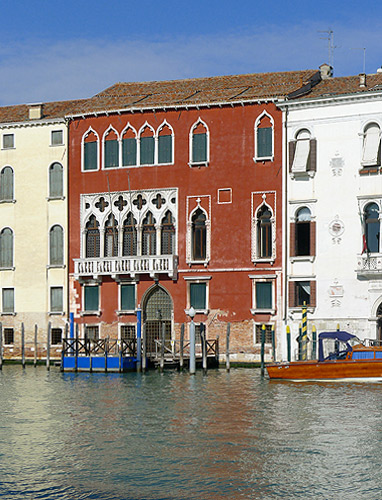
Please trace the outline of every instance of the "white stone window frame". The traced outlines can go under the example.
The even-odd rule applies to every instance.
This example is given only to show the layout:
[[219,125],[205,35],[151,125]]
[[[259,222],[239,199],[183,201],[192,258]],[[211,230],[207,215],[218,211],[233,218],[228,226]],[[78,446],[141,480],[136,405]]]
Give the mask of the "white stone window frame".
[[[310,152],[310,141],[314,136],[311,127],[302,126],[298,128],[295,132],[293,136],[293,140],[296,141],[296,147],[294,152],[293,165],[292,163],[291,173],[293,177],[301,175],[306,175],[313,176],[315,172],[310,171],[308,168],[308,164]],[[305,164],[303,168],[300,164],[297,168],[295,165],[297,162],[298,155],[305,157]],[[299,139],[299,135],[305,133],[309,135],[309,137]],[[307,150],[300,152],[304,145],[306,150],[306,144],[308,145]]]
[[[316,293],[317,295],[317,276],[314,274],[307,275],[305,274],[303,275],[291,274],[288,279],[288,282],[310,282],[310,290],[311,294],[312,286],[312,282],[316,282]],[[289,312],[296,313],[301,313],[303,306],[289,306],[289,297],[288,295],[287,308]],[[310,305],[306,306],[306,308],[308,313],[314,313],[318,306],[317,297],[316,295],[316,305]],[[289,291],[287,286],[287,292],[289,296]]]
[[[362,124],[361,130],[358,134],[360,138],[360,164],[361,166],[360,171],[364,168],[375,167],[381,167],[381,148],[382,126],[380,120],[376,119],[370,119]],[[377,144],[373,144],[371,140],[372,136],[367,134],[367,129],[373,125],[379,128],[379,132],[377,140]],[[370,148],[374,150],[374,157],[365,160],[366,147]],[[375,152],[376,145],[377,147]]]
[[[155,140],[155,147],[154,158],[155,164],[159,166],[166,165],[170,165],[174,164],[175,153],[174,148],[175,150],[175,137],[173,128],[166,119],[159,125],[157,129],[154,140]],[[171,131],[172,150],[172,154],[171,161],[168,163],[159,163],[159,134],[162,129],[167,126]]]
[[[64,130],[62,129],[57,129],[55,130],[51,130],[50,137],[50,147],[56,147],[63,146],[64,144]],[[58,133],[59,131],[61,134],[61,142],[59,143],[54,143],[53,138],[54,133]]]
[[[50,316],[54,316],[65,315],[65,303],[64,305],[65,299],[64,287],[61,283],[57,285],[50,285],[49,288],[49,314]],[[52,311],[52,289],[55,288],[60,288],[62,291],[62,307],[61,311]]]
[[[203,196],[191,196],[187,197],[187,213],[188,211],[190,198],[196,198],[197,205],[190,213],[187,219],[186,224],[187,229],[186,248],[186,261],[189,266],[194,265],[204,265],[206,268],[211,258],[211,198],[208,194]],[[206,216],[206,222],[205,220],[206,228],[206,258],[203,260],[194,260],[192,257],[192,222],[193,214],[200,208]],[[203,207],[201,205],[201,199],[206,197],[208,198],[209,212]]]
[[[117,315],[134,315],[136,314],[137,306],[137,281],[135,280],[118,280],[118,310],[116,311]],[[122,309],[121,304],[121,299],[122,285],[133,285],[134,287],[135,304],[134,309],[128,309],[130,310]]]
[[[290,215],[289,219],[290,223],[297,223],[297,215],[300,209],[305,208],[309,208],[311,216],[310,222],[315,222],[316,220],[315,208],[316,199],[312,200],[301,200],[289,201],[290,209]],[[288,236],[287,240],[288,248],[288,254],[290,262],[314,262],[316,255],[310,256],[291,256],[290,241],[290,236],[289,232],[290,230],[290,226],[288,226]],[[316,234],[316,244],[317,242],[317,232]]]
[[209,305],[209,295],[210,297],[209,283],[212,277],[208,275],[206,276],[184,276],[183,278],[186,282],[187,286],[186,309],[184,310],[187,315],[189,310],[191,306],[190,304],[191,300],[190,295],[191,295],[190,290],[190,284],[206,284],[206,292],[205,309],[195,309],[196,314],[203,314],[208,315],[210,310]]
[[[153,126],[149,124],[147,120],[145,122],[140,128],[138,132],[137,145],[137,165],[141,167],[152,167],[157,165],[156,158],[157,160],[157,147],[156,132]],[[154,163],[152,164],[147,164],[141,163],[140,153],[141,147],[141,136],[145,128],[149,128],[152,132],[152,136],[154,139]]]
[[0,229],[0,235],[5,229],[9,229],[12,233],[12,261],[13,265],[12,266],[0,267],[0,271],[14,271],[15,269],[15,233],[11,226],[5,226]]
[[[220,188],[218,189],[217,198],[217,202],[219,205],[228,204],[232,204],[232,188]],[[228,192],[230,200],[228,201],[220,201],[220,193],[222,193],[223,192]]]
[[[276,327],[276,326],[275,322],[271,321],[263,321],[261,322],[257,321],[253,321],[253,345],[256,346],[260,346],[261,344],[261,342],[256,342],[256,331],[257,327],[262,327],[262,325],[268,326],[272,327],[272,326]],[[265,345],[267,346],[271,346],[272,344],[265,341]]]
[[[11,132],[3,132],[1,139],[1,149],[4,150],[11,150],[16,149],[16,140],[15,133]],[[4,146],[4,140],[5,136],[12,136],[13,138],[13,145],[8,147]]]
[[[130,124],[130,122],[129,121],[123,129],[120,135],[120,148],[119,152],[120,156],[120,166],[123,168],[136,168],[139,166],[138,145],[138,133],[134,126]],[[125,134],[129,129],[134,133],[136,144],[136,163],[133,165],[124,165],[123,162],[123,138]]]
[[[116,169],[121,167],[122,161],[121,157],[122,151],[122,144],[121,137],[117,130],[111,125],[109,125],[109,126],[105,131],[102,137],[102,157],[101,166],[102,170],[108,171],[111,170]],[[106,138],[111,131],[112,131],[116,134],[117,138],[118,146],[118,165],[115,167],[105,167],[105,148]]]
[[[250,311],[253,315],[259,314],[263,314],[276,315],[276,283],[277,275],[248,275],[252,282],[252,307]],[[264,309],[258,308],[256,306],[256,283],[272,283],[272,307]]]
[[[80,316],[100,316],[102,311],[101,304],[101,294],[102,280],[98,279],[93,279],[95,280],[90,280],[81,282],[81,309]],[[98,288],[98,310],[90,311],[85,311],[85,287],[91,287],[96,285]],[[88,326],[97,326],[92,324]]]
[[[1,288],[1,315],[4,316],[16,316],[16,291],[14,286],[5,286]],[[3,291],[6,290],[13,290],[13,311],[11,312],[5,312],[3,309]]]
[[118,323],[118,340],[121,341],[122,339],[122,327],[125,326],[133,326],[135,330],[135,338],[137,338],[137,323],[136,321],[134,322],[128,322]]
[[[88,173],[95,172],[100,170],[100,156],[101,158],[100,149],[100,138],[98,133],[90,126],[87,130],[83,135],[81,141],[81,172],[86,173]],[[97,168],[92,170],[86,170],[84,169],[85,163],[85,150],[84,146],[86,137],[91,133],[93,132],[97,139]]]
[[[254,153],[253,162],[271,161],[275,160],[274,159],[274,120],[271,114],[270,115],[265,109],[256,119],[254,127]],[[267,156],[263,157],[258,155],[257,133],[259,125],[261,121],[264,116],[266,116],[270,119],[271,123],[272,133],[272,152],[271,156]]]
[[[252,229],[251,233],[252,245],[252,254],[251,259],[253,263],[262,263],[264,262],[273,264],[276,259],[276,192],[263,192],[263,202],[254,209],[253,204],[253,195],[258,193],[252,193],[252,215]],[[272,213],[271,221],[272,239],[272,253],[270,257],[260,257],[258,250],[258,221],[259,223],[258,215],[260,211],[265,205]],[[275,196],[275,206],[273,207],[268,203],[266,201],[266,196],[268,193]]]
[[[364,224],[364,217],[365,209],[369,204],[374,203],[378,206],[380,229],[379,252],[368,253],[369,256],[380,256],[382,253],[382,236],[381,232],[382,226],[382,196],[369,195],[371,196],[365,195],[367,196],[361,196],[357,197],[362,221],[362,224]],[[361,226],[361,237],[363,234],[363,229]]]
[[9,164],[5,164],[1,167],[0,171],[0,175],[2,173],[5,168],[10,168],[12,171],[13,188],[12,193],[12,199],[6,200],[0,200],[0,204],[9,203],[16,203],[15,195],[16,187],[16,180],[15,169]]
[[[209,128],[206,122],[199,117],[190,128],[189,139],[189,164],[188,162],[189,167],[197,167],[208,166],[210,162],[210,133]],[[197,128],[200,123],[205,127],[206,131],[206,157],[207,155],[206,161],[202,161],[196,162],[193,161],[193,152],[192,148],[193,144],[193,131]]]
[[98,339],[100,339],[102,338],[101,334],[102,328],[102,323],[83,323],[82,326],[82,336],[83,340],[85,338],[86,328],[89,327],[97,327],[98,329]]

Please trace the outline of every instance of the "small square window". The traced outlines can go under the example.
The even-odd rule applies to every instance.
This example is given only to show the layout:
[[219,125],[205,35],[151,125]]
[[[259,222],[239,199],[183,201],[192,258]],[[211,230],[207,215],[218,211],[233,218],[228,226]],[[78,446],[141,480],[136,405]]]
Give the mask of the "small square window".
[[296,306],[311,305],[311,285],[310,281],[301,281],[295,283],[296,289],[295,294],[296,292]]
[[120,287],[120,307],[122,311],[134,311],[135,309],[135,285],[133,284],[121,284]]
[[121,331],[120,329],[121,335],[121,340],[134,340],[136,337],[135,325],[121,325]]
[[63,131],[61,130],[57,130],[59,131],[52,131],[51,134],[51,145],[54,146],[59,145],[63,145]]
[[99,309],[99,287],[97,286],[84,286],[84,311],[87,312],[97,312]]
[[51,344],[54,345],[61,344],[62,340],[62,329],[60,328],[52,328],[51,333]]
[[14,148],[14,134],[4,134],[3,137],[3,145],[2,143],[3,149],[10,149]]
[[14,329],[12,328],[4,328],[4,344],[7,345],[13,345],[14,343]]
[[89,340],[94,341],[99,339],[99,326],[97,325],[86,325],[85,328],[85,339]]
[[3,313],[14,313],[14,289],[12,288],[3,288],[2,293],[2,309]]
[[61,287],[51,287],[50,292],[51,308],[51,312],[54,312],[59,313],[63,312],[63,288]]
[[[272,344],[272,325],[266,323],[265,328],[265,343],[268,344]],[[255,340],[256,344],[261,344],[262,333],[262,329],[263,325],[261,324],[256,324],[256,338]]]
[[190,296],[190,307],[194,307],[195,310],[207,310],[207,283],[190,283],[190,290],[189,288]]

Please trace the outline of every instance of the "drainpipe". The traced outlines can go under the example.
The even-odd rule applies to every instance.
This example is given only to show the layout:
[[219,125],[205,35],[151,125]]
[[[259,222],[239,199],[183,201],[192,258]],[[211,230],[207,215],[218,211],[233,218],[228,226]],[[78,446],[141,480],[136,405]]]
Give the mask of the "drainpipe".
[[288,170],[288,131],[287,127],[288,123],[288,116],[289,110],[287,104],[283,115],[284,127],[283,131],[284,137],[284,168],[282,169],[283,173],[283,182],[284,186],[283,193],[284,200],[283,207],[284,241],[283,256],[284,263],[283,282],[283,320],[286,326],[287,324],[288,298],[287,296],[288,290],[287,284],[288,282],[288,240],[289,236],[288,225]]

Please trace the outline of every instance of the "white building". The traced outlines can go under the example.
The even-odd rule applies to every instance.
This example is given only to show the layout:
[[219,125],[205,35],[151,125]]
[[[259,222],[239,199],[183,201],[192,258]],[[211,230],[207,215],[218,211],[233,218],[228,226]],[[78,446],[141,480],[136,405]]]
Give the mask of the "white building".
[[[285,323],[291,325],[293,344],[291,350],[295,351],[303,301],[308,305],[308,332],[315,324],[317,331],[334,330],[338,327],[362,338],[382,338],[382,246],[380,226],[382,218],[381,134],[382,126],[382,73],[338,78],[331,77],[331,68],[322,64],[322,82],[304,97],[283,104],[285,128],[284,188],[286,193],[284,220],[286,256],[285,311]],[[286,341],[278,356],[286,359]]]

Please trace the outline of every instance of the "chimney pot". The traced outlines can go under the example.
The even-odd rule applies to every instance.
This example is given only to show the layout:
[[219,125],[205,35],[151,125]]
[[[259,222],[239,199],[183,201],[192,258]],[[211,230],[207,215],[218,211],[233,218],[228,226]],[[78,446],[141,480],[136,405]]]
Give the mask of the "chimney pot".
[[359,83],[360,87],[365,88],[366,86],[366,75],[365,73],[361,73],[360,75],[359,73]]
[[43,116],[43,103],[32,103],[34,104],[29,104],[29,119],[32,120],[37,119],[41,119]]

